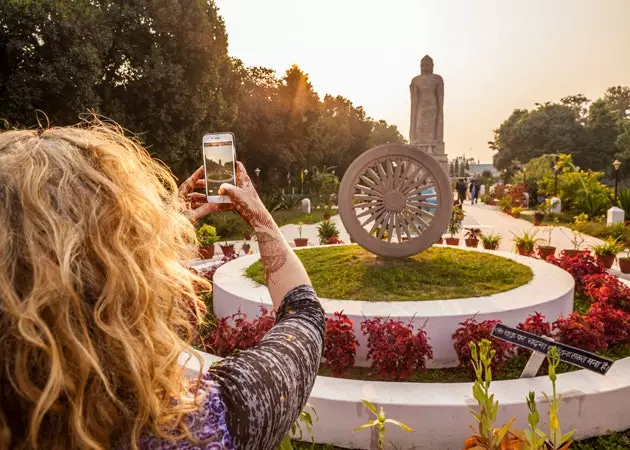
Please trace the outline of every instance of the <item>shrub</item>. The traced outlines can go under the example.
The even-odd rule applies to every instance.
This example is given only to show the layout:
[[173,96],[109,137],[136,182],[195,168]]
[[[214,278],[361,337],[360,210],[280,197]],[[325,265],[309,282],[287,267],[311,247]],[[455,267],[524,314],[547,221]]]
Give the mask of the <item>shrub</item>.
[[475,318],[469,318],[459,324],[459,326],[452,336],[456,353],[457,353],[460,365],[472,368],[470,348],[470,342],[477,343],[484,339],[489,340],[492,344],[492,348],[496,353],[492,360],[492,369],[493,373],[497,373],[499,368],[507,361],[512,351],[512,346],[510,343],[491,337],[491,333],[495,325],[501,322],[497,320],[489,320],[477,322]]
[[211,247],[221,238],[217,234],[216,228],[213,225],[203,224],[197,231],[197,239],[200,246],[205,247]]
[[229,356],[240,350],[245,350],[258,344],[264,336],[275,324],[275,313],[268,311],[265,307],[260,307],[261,315],[249,323],[246,314],[240,311],[230,316],[219,319],[217,322],[216,328],[207,335],[204,341],[205,347],[215,355],[223,357]]
[[621,344],[625,344],[630,342],[630,314],[624,312],[614,308],[606,303],[597,303],[592,305],[587,315],[591,320],[602,322],[604,330],[604,339],[608,345]]
[[328,220],[324,220],[319,223],[317,227],[320,244],[326,244],[332,238],[338,238],[339,234],[339,231],[335,223]]
[[595,260],[595,258],[587,252],[575,257],[570,257],[563,253],[559,258],[549,257],[547,261],[560,267],[573,276],[576,284],[576,289],[578,293],[583,293],[583,289],[585,285],[585,278],[587,275],[600,274],[605,274],[606,270],[604,266]]
[[[535,314],[528,316],[524,322],[518,324],[516,328],[539,336],[546,336],[551,337],[552,331],[551,323],[545,321],[545,316],[537,312]],[[522,348],[518,348],[517,351],[520,356],[528,356],[532,351]]]
[[346,315],[341,312],[335,312],[333,317],[326,317],[326,330],[323,354],[323,362],[324,366],[329,368],[335,376],[343,375],[348,369],[354,366],[356,354],[356,350],[359,344],[354,331],[353,322]]
[[583,316],[575,312],[566,317],[559,317],[553,325],[554,332],[560,342],[588,351],[593,352],[607,348],[607,344],[605,340],[603,323],[595,317]]
[[415,372],[425,370],[425,360],[433,357],[432,349],[428,342],[426,332],[420,328],[414,336],[412,323],[405,324],[401,321],[392,319],[385,320],[378,317],[374,319],[368,319],[361,323],[361,330],[368,338],[368,359],[372,359],[372,368],[376,369],[382,377],[397,380],[407,379]]
[[616,276],[611,275],[607,273],[599,273],[585,276],[583,280],[584,285],[583,292],[593,304],[602,302],[607,303],[613,307],[625,310],[626,311],[630,310],[630,288],[619,280]]
[[328,245],[339,244],[343,244],[345,243],[336,236],[332,236],[334,237],[329,238],[327,242]]

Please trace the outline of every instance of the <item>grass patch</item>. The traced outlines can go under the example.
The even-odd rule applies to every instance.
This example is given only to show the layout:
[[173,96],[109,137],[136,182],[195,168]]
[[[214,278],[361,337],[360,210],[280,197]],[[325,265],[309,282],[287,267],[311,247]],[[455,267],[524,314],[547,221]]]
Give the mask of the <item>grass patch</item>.
[[[297,253],[304,265],[318,294],[323,298],[384,301],[403,301],[464,298],[485,296],[510,290],[523,285],[530,281],[533,275],[530,268],[505,258],[489,254],[472,252],[455,249],[434,247],[411,258],[380,258],[357,246],[341,246],[302,250]],[[265,284],[262,264],[258,262],[246,269],[246,275],[261,284]]]

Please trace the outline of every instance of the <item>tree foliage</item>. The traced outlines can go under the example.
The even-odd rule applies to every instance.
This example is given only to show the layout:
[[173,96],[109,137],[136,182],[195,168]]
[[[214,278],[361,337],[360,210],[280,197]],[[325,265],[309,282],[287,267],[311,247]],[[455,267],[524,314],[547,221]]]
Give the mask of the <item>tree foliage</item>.
[[64,2],[53,0],[4,0],[0,6],[0,117],[13,126],[33,126],[37,124],[36,110],[44,111],[53,126],[76,123],[80,114],[92,110],[118,122],[141,138],[153,155],[168,164],[177,176],[186,175],[200,164],[200,140],[205,132],[230,131],[235,132],[238,157],[252,170],[259,166],[264,186],[277,186],[287,182],[288,172],[295,177],[304,168],[335,166],[340,175],[356,156],[373,146],[388,142],[405,142],[395,126],[369,118],[361,106],[354,106],[348,99],[326,95],[321,100],[303,70],[293,65],[280,79],[272,70],[262,67],[245,67],[242,62],[228,55],[225,26],[212,0],[76,0]]
[[564,97],[558,102],[537,103],[535,108],[531,110],[516,109],[494,132],[494,140],[488,144],[496,151],[494,158],[495,168],[509,172],[514,169],[514,160],[527,161],[549,154],[570,154],[578,166],[610,174],[612,171],[611,164],[617,157],[630,161],[630,134],[626,134],[629,128],[630,116],[630,87],[616,86],[606,90],[603,97],[592,102],[581,94]]

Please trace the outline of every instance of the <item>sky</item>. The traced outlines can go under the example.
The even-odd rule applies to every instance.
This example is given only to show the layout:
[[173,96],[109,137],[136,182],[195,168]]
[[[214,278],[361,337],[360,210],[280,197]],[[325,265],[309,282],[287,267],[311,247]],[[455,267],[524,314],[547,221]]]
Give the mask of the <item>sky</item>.
[[493,153],[486,143],[493,138],[493,131],[517,108],[535,108],[534,102],[557,101],[563,96],[582,93],[592,100],[603,95],[606,88],[617,85],[630,85],[630,0],[319,0],[315,2],[300,0],[215,0],[227,27],[230,55],[241,59],[246,65],[270,67],[281,75],[293,64],[298,64],[309,76],[315,90],[320,94],[341,95],[364,107],[368,115],[397,125],[401,133],[408,139],[410,109],[409,82],[420,73],[420,59],[427,53],[434,59],[436,73],[442,75],[445,83],[445,146],[450,157],[465,155],[490,163]]

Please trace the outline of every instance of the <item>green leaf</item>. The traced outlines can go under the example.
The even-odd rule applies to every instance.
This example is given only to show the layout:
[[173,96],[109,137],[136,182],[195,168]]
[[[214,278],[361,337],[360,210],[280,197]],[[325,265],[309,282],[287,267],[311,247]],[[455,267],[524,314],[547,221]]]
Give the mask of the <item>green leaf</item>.
[[378,422],[370,420],[369,422],[353,429],[354,432],[369,428],[373,427],[378,424]]
[[398,426],[404,430],[405,431],[409,432],[413,431],[412,428],[411,428],[405,424],[393,419],[386,419],[385,422],[387,423],[391,423]]
[[366,408],[376,416],[378,417],[378,411],[375,405],[372,403],[366,400],[362,400],[362,402]]
[[565,434],[561,437],[561,444],[563,444],[567,442],[572,439],[573,435],[575,434],[576,430],[573,430]]
[[293,450],[293,448],[290,437],[288,436],[289,435],[285,436],[280,445],[280,446],[279,450]]

